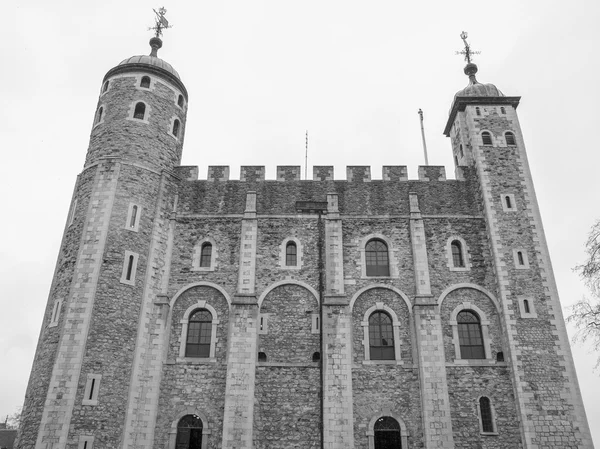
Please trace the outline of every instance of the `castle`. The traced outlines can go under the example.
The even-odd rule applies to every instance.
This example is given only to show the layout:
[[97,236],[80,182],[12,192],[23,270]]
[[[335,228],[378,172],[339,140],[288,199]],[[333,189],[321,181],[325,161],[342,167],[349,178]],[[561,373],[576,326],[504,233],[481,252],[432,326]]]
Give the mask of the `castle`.
[[266,180],[263,166],[242,166],[239,180],[229,180],[228,166],[209,166],[207,179],[198,180],[198,167],[180,166],[189,96],[177,71],[157,55],[163,41],[154,36],[149,56],[132,56],[111,69],[103,78],[84,168],[77,178],[23,409],[17,447],[43,449],[205,449],[280,448],[373,449],[452,448],[593,449],[574,367],[517,114],[520,97],[505,96],[494,85],[478,83],[474,63],[464,67],[470,84],[455,95],[444,132],[451,140],[456,180],[447,180],[443,166],[421,166],[416,180],[409,180],[405,166],[383,166],[382,180],[372,180],[370,166],[348,166],[345,181],[335,179],[332,166],[313,167],[313,180],[300,180],[300,166],[279,166],[276,180]]

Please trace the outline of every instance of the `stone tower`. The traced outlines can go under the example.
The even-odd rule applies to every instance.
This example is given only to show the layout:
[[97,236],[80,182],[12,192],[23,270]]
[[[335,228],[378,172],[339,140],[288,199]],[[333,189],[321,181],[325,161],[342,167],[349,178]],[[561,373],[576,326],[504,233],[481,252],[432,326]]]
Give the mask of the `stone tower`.
[[[123,61],[107,73],[102,82],[84,168],[77,180],[65,230],[23,411],[23,424],[19,447],[49,448],[88,446],[104,435],[118,435],[122,443],[132,437],[146,445],[145,435],[131,435],[131,428],[143,426],[144,420],[154,420],[157,380],[147,373],[162,349],[153,340],[163,329],[154,329],[150,311],[164,288],[164,255],[167,250],[168,213],[173,209],[175,169],[180,163],[184,136],[188,94],[177,72],[156,54],[162,43],[158,37],[150,40],[152,50],[150,56],[134,56]],[[97,396],[106,397],[106,402],[98,403]]]
[[470,84],[455,96],[445,132],[451,139],[456,165],[456,180],[447,180],[443,166],[419,166],[418,179],[409,179],[406,166],[383,166],[381,180],[372,179],[370,166],[348,166],[345,180],[335,180],[332,166],[313,167],[313,180],[300,180],[300,166],[278,166],[276,180],[265,180],[265,166],[242,166],[239,180],[229,180],[229,166],[209,166],[207,179],[198,179],[198,167],[180,166],[188,97],[177,72],[157,55],[162,40],[153,37],[150,56],[131,56],[109,71],[103,78],[84,169],[77,179],[25,401],[18,449],[276,449],[280,448],[369,449],[456,448],[593,449],[571,355],[517,115],[518,97],[506,97],[493,85],[477,83],[475,64],[466,65]]

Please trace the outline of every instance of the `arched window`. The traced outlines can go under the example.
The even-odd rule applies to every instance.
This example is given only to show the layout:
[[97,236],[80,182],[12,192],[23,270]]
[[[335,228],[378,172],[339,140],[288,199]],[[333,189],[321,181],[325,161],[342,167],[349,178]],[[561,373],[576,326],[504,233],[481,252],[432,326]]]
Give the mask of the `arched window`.
[[265,352],[259,352],[258,355],[258,361],[261,362],[266,362],[267,360],[267,356]]
[[185,357],[193,357],[206,358],[210,356],[210,351],[212,328],[212,315],[207,309],[199,309],[192,314],[189,319],[186,341]]
[[478,107],[476,107],[476,114],[477,116],[481,116],[480,108]]
[[511,132],[506,132],[505,134],[506,144],[510,146],[515,146],[516,144],[515,135]]
[[512,204],[511,199],[509,195],[507,195],[506,197],[505,195],[506,208],[508,209],[512,209]]
[[132,272],[134,263],[134,259],[135,259],[133,255],[130,255],[128,259],[126,275],[125,280],[127,281],[131,281],[132,279]]
[[200,267],[205,267],[203,268],[211,267],[212,251],[212,244],[208,242],[206,242],[202,245],[201,249],[200,260]]
[[145,116],[145,104],[142,102],[138,102],[135,107],[133,118],[137,119],[144,120]]
[[143,76],[140,83],[140,87],[145,88],[150,88],[150,77],[146,76]]
[[452,258],[454,267],[465,267],[464,260],[462,246],[460,242],[461,241],[455,240],[451,242]]
[[286,245],[286,266],[296,266],[297,264],[297,248],[296,243],[292,241],[288,241]]
[[482,136],[483,145],[492,145],[492,138],[490,133],[486,131],[485,131],[481,134]]
[[178,137],[180,125],[180,121],[177,119],[175,119],[173,123],[172,132],[172,134],[176,137]]
[[464,310],[458,313],[457,319],[461,359],[485,359],[485,353],[481,327],[479,317],[473,312],[468,310]]
[[365,247],[366,276],[389,276],[389,270],[388,247],[382,240],[374,239],[368,242]]
[[393,418],[385,415],[377,420],[374,426],[374,445],[375,449],[402,449],[401,429],[399,423]]
[[501,114],[506,114],[505,108],[503,107],[501,107],[500,110],[501,110]]
[[525,265],[523,254],[521,251],[519,251],[517,252],[518,264],[522,266]]
[[312,360],[313,362],[317,362],[321,360],[321,357],[320,352],[314,352],[312,356]]
[[107,92],[109,85],[109,81],[107,81],[109,80],[105,81],[102,87],[102,93],[103,93]]
[[491,402],[488,397],[483,396],[479,400],[479,404],[481,423],[481,431],[484,433],[493,433],[495,432],[493,415],[492,411]]
[[523,306],[525,313],[529,314],[530,313],[531,313],[530,309],[529,300],[525,299],[523,301]]
[[395,356],[393,330],[392,321],[390,317],[387,313],[380,311],[375,311],[369,318],[369,342],[370,360],[394,360]]
[[103,111],[103,107],[100,107],[98,110],[96,120],[96,124],[100,123],[102,119]]
[[464,157],[463,146],[461,143],[459,146],[459,154],[462,159]]
[[180,94],[178,97],[177,103],[179,107],[183,108],[184,104],[184,99],[183,95]]
[[177,426],[176,449],[201,449],[202,445],[202,431],[203,427],[202,422],[198,416],[192,415],[185,415],[179,422]]

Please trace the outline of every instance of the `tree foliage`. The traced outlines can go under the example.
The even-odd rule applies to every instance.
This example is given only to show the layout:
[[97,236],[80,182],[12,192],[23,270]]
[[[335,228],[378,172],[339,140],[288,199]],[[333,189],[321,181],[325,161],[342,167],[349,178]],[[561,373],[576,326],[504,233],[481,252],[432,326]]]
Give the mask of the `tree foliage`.
[[[586,242],[586,249],[587,259],[585,263],[576,267],[575,270],[579,273],[585,284],[590,290],[592,294],[592,299],[585,297],[576,303],[571,308],[571,313],[567,318],[567,322],[575,324],[577,331],[572,341],[583,343],[587,342],[591,344],[593,350],[600,352],[600,219],[593,226]],[[600,354],[596,363],[596,368],[600,368]]]
[[7,416],[5,422],[7,426],[7,429],[18,429],[20,423],[21,415],[21,410],[19,409],[14,413],[12,414]]

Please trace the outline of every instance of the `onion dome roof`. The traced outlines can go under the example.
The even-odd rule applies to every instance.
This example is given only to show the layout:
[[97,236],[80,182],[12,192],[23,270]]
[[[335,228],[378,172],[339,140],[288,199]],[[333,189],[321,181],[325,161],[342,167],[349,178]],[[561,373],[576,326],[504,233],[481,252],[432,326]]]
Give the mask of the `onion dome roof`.
[[468,63],[464,70],[465,74],[469,76],[469,85],[455,94],[455,97],[503,97],[505,96],[494,84],[483,84],[478,82],[475,76],[478,70],[476,65],[472,63]]

